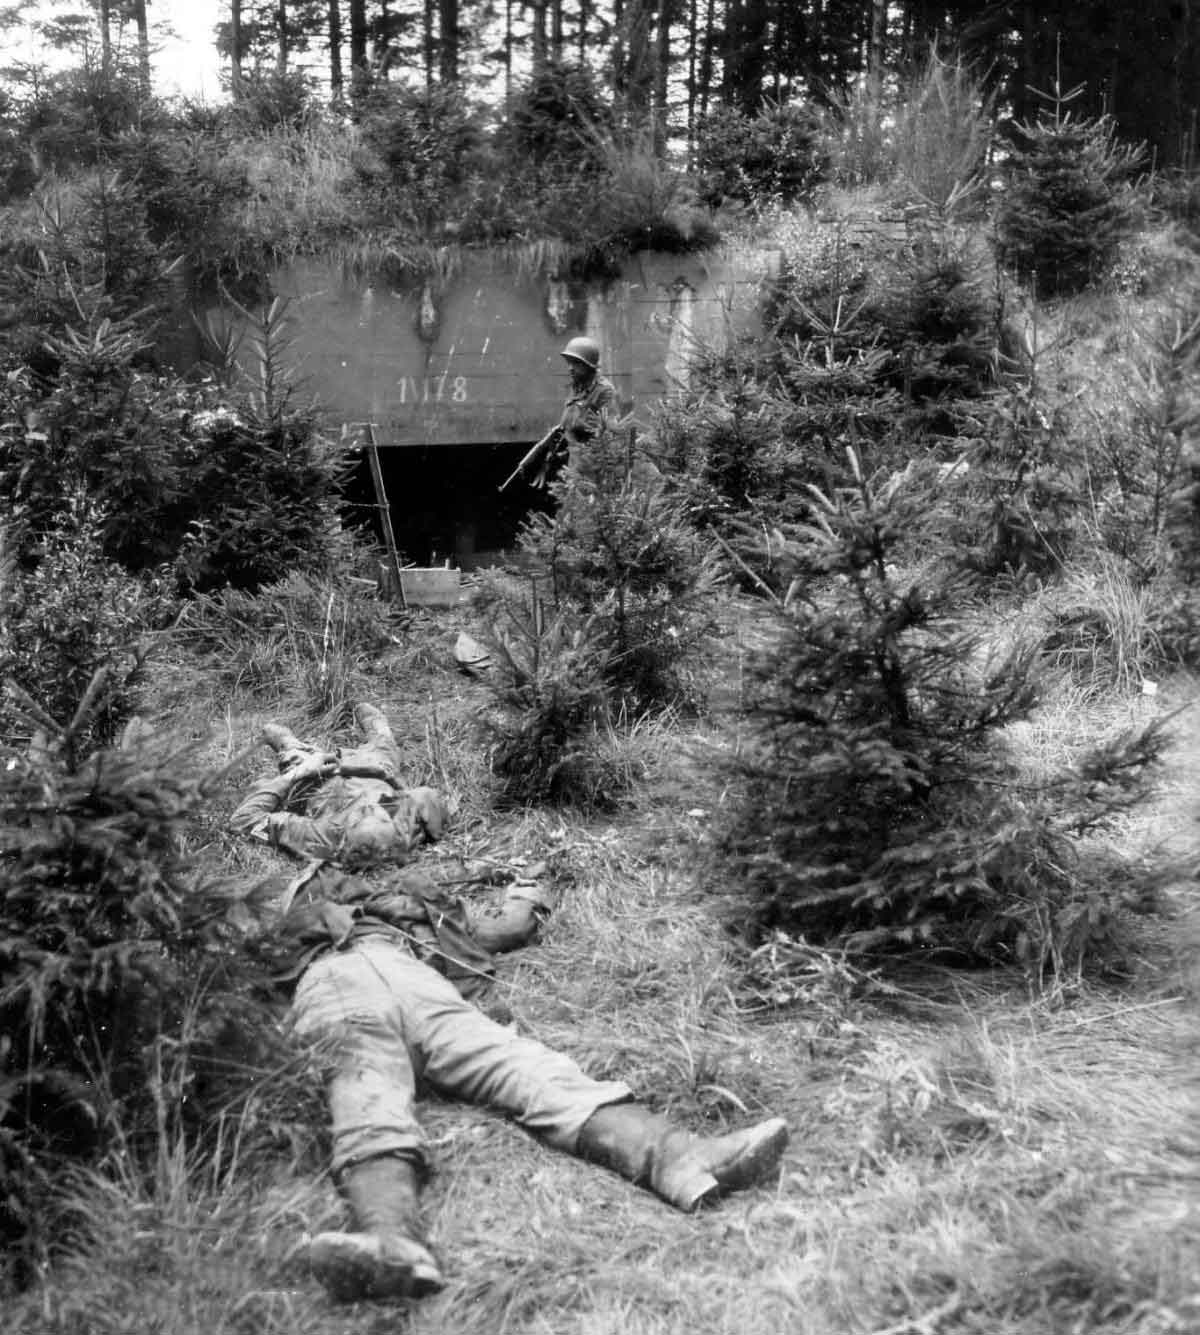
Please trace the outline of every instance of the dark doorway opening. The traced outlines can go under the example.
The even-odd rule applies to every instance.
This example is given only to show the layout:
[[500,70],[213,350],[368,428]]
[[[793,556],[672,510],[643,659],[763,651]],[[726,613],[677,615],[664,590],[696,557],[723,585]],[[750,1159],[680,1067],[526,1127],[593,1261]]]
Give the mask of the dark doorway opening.
[[[402,562],[426,567],[450,563],[466,570],[495,563],[513,548],[519,527],[530,511],[547,508],[546,494],[522,481],[513,482],[502,494],[499,490],[531,443],[516,444],[410,447],[381,447],[378,453],[394,533]],[[383,539],[367,455],[360,453],[345,495],[351,522],[369,528],[377,542]]]

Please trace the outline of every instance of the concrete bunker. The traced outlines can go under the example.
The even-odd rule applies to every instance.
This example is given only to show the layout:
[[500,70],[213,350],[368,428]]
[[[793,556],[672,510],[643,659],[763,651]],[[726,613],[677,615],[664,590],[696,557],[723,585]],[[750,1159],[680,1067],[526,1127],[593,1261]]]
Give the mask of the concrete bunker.
[[[334,261],[301,259],[273,274],[272,290],[287,301],[287,361],[298,391],[318,400],[326,429],[359,446],[374,439],[401,559],[424,566],[449,559],[466,569],[488,562],[513,543],[520,521],[542,496],[523,484],[497,491],[526,449],[558,419],[567,391],[567,369],[558,352],[572,335],[585,332],[601,344],[601,370],[614,382],[623,411],[637,414],[686,387],[697,350],[719,346],[758,323],[762,280],[778,269],[771,252],[716,250],[686,256],[650,253],[632,256],[616,279],[579,281],[550,277],[503,252],[464,252],[437,272],[400,286],[354,272]],[[374,489],[364,457],[350,488],[351,515],[370,520],[379,533]]]

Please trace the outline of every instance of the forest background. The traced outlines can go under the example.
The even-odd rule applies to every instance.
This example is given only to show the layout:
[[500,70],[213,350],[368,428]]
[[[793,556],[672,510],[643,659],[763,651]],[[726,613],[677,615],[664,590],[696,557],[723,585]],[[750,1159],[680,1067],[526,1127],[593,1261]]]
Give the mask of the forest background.
[[[1196,663],[1200,632],[1200,305],[1195,158],[1195,18],[1188,7],[831,4],[803,5],[262,6],[228,12],[228,97],[212,105],[155,97],[146,8],[103,3],[50,30],[66,61],[7,71],[1,116],[0,481],[7,502],[1,554],[0,1215],[8,1331],[435,1331],[1192,1332],[1198,1325],[1195,1099]],[[273,716],[330,745],[346,741],[355,698],[386,707],[414,779],[442,787],[456,812],[446,849],[509,877],[543,861],[564,897],[541,942],[503,965],[499,990],[510,1018],[700,1130],[783,1113],[795,1135],[778,1182],[690,1220],[477,1109],[425,1103],[438,1170],[426,1199],[447,1291],[416,1307],[333,1307],[304,1273],[303,1238],[337,1220],[318,1075],[280,1027],[270,977],[270,903],[281,868],[226,833],[226,816],[262,764],[253,742]],[[697,351],[695,390],[613,425],[530,515],[515,552],[446,617],[397,607],[375,589],[379,552],[342,502],[351,458],[287,373],[288,312],[272,299],[275,265],[314,252],[400,285],[452,273],[463,251],[484,245],[522,271],[603,280],[639,249],[696,250],[725,245],[778,253],[755,337]],[[213,292],[239,305],[248,333],[239,347],[199,320],[204,357],[181,374],[156,355],[161,320]],[[464,673],[453,649],[466,628],[489,660]]]

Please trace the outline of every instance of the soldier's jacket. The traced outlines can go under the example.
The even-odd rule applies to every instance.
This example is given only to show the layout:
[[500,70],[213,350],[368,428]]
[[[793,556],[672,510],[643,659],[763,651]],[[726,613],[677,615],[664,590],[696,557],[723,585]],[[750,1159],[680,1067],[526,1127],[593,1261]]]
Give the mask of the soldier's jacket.
[[404,788],[388,776],[357,773],[346,776],[344,771],[316,788],[297,795],[287,774],[260,779],[230,818],[233,830],[280,848],[298,857],[337,860],[355,852],[355,836],[362,816],[372,808],[381,808],[392,819],[394,852],[401,857],[423,843],[439,839],[445,820],[445,808],[439,794],[432,788]]
[[408,866],[369,878],[348,875],[328,862],[313,863],[283,891],[282,914],[269,926],[265,951],[280,982],[294,982],[317,955],[369,936],[382,936],[402,944],[418,958],[445,975],[467,997],[484,988],[496,970],[491,957],[527,945],[553,907],[553,895],[535,881],[515,881],[492,901],[465,900],[453,891],[479,883],[461,864],[453,864],[439,882],[422,870]]
[[603,427],[608,416],[616,412],[617,398],[615,389],[611,382],[597,374],[586,388],[568,398],[559,425],[566,439],[567,445],[584,443],[594,437]]

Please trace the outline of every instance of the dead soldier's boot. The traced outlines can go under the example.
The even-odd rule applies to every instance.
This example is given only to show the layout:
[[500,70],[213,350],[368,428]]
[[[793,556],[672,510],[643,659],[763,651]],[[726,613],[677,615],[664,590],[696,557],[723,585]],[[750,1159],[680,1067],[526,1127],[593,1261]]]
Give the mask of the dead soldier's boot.
[[715,1137],[700,1137],[673,1126],[667,1119],[634,1102],[608,1105],[597,1110],[582,1127],[576,1151],[579,1156],[614,1170],[636,1184],[645,1186],[685,1213],[723,1195],[755,1185],[775,1171],[788,1141],[788,1127],[782,1118],[772,1118],[752,1127]]
[[337,1301],[427,1296],[442,1289],[445,1284],[435,1259],[424,1244],[420,1227],[418,1170],[411,1160],[391,1154],[362,1161],[346,1170],[338,1184],[350,1207],[353,1229],[343,1232],[328,1232],[317,1235],[309,1246],[309,1264],[315,1275]]

